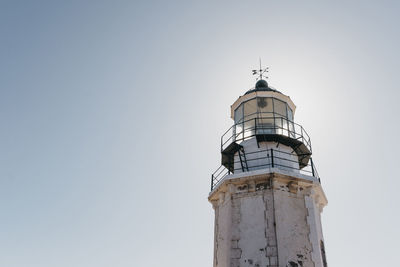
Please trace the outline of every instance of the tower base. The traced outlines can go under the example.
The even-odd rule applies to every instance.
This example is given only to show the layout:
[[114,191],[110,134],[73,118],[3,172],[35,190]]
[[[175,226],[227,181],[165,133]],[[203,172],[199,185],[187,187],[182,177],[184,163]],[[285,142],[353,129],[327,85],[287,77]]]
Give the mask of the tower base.
[[237,174],[228,176],[210,193],[209,200],[213,205],[215,213],[214,263],[214,267],[264,267],[268,266],[283,267],[326,267],[326,261],[320,214],[327,201],[319,181],[313,177],[284,171],[277,169],[268,169]]

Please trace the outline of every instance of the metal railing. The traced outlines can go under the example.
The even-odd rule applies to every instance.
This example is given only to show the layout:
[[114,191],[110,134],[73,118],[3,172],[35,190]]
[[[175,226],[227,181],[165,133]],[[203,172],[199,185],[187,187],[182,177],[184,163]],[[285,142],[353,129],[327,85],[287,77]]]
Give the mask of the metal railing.
[[253,118],[245,120],[235,124],[228,129],[221,137],[221,152],[225,150],[231,143],[236,142],[241,142],[257,135],[280,135],[301,141],[309,150],[310,152],[312,151],[311,144],[311,140],[309,136],[302,126],[291,121],[284,117],[275,117],[269,117]]
[[308,165],[300,169],[297,155],[293,153],[290,153],[273,149],[266,149],[264,150],[259,150],[252,152],[246,153],[246,168],[243,168],[243,164],[239,159],[233,162],[233,172],[229,171],[225,166],[221,165],[211,176],[211,191],[228,175],[232,173],[241,172],[245,172],[249,171],[273,168],[277,168],[279,169],[293,171],[298,173],[315,177],[320,181],[318,173],[311,157]]

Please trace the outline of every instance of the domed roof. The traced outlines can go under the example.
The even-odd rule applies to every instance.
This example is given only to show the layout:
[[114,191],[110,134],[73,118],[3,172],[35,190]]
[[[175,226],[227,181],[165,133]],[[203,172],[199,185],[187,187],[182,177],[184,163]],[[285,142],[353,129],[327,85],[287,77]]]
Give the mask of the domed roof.
[[267,81],[263,80],[259,80],[259,82],[258,80],[255,86],[256,89],[267,88],[268,88],[268,84]]
[[255,88],[253,88],[247,91],[245,94],[247,94],[258,91],[267,91],[280,92],[274,89],[270,88],[267,82],[267,81],[260,79],[262,80],[258,80],[255,86]]

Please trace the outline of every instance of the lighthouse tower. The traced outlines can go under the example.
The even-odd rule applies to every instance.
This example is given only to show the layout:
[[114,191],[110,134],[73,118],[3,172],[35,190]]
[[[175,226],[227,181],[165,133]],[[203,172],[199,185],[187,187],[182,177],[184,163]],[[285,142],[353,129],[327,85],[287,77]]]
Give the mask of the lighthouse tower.
[[214,267],[265,267],[269,266],[290,267],[327,267],[320,215],[327,202],[326,197],[321,186],[321,182],[312,159],[312,150],[310,137],[302,126],[294,122],[295,106],[290,97],[273,88],[261,76],[255,86],[237,99],[231,107],[231,117],[235,123],[221,136],[221,148],[222,164],[211,176],[211,191],[208,198],[215,210]]

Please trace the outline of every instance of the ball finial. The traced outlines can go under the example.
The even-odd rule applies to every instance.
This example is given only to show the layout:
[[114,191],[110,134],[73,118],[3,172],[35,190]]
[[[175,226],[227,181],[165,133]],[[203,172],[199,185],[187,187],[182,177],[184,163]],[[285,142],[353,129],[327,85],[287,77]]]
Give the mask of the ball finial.
[[255,86],[256,89],[265,89],[269,88],[267,81],[266,81],[262,79],[261,79],[259,80],[258,80]]

